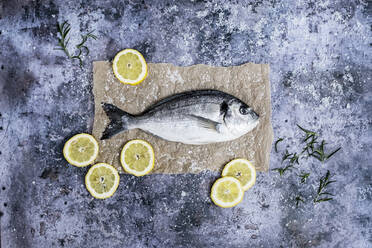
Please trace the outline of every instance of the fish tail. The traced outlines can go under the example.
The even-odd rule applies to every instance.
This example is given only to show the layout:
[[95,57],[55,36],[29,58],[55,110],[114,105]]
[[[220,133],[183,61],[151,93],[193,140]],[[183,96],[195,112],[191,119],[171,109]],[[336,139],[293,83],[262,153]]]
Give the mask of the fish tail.
[[101,140],[107,139],[113,136],[122,131],[125,131],[129,129],[128,125],[129,121],[134,117],[130,114],[109,103],[102,103],[102,107],[108,117],[109,117],[110,121],[109,125],[107,126],[102,135]]

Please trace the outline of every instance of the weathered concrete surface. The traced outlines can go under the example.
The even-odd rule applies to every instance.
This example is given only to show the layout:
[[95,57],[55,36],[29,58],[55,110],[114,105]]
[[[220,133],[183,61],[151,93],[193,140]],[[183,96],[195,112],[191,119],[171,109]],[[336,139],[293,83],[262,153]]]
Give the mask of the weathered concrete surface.
[[[10,0],[0,2],[0,42],[1,46],[0,95],[0,175],[1,247],[264,247],[372,247],[371,119],[372,115],[371,74],[371,4],[366,1],[277,1],[273,0],[253,1],[126,1],[22,1]],[[256,186],[246,194],[243,203],[232,209],[221,209],[212,204],[209,197],[210,186],[219,175],[207,173],[196,175],[156,175],[139,178],[123,175],[117,193],[110,199],[103,201],[93,199],[85,189],[83,180],[87,169],[74,168],[65,162],[61,153],[64,142],[75,133],[91,131],[93,115],[92,80],[92,60],[111,60],[116,52],[128,47],[140,50],[149,62],[166,62],[181,66],[201,63],[222,66],[238,65],[247,62],[270,63],[271,75],[274,132],[277,137],[287,137],[288,150],[295,151],[301,134],[294,124],[299,124],[317,131],[330,143],[326,148],[333,149],[342,146],[342,150],[324,165],[313,159],[302,160],[299,167],[280,177],[276,171],[258,174]],[[90,54],[84,61],[83,69],[66,58],[62,52],[53,50],[56,44],[56,21],[68,20],[72,26],[71,46],[79,42],[81,34],[94,29],[99,39],[88,43]],[[311,198],[317,188],[319,179],[329,169],[337,182],[330,186],[330,191],[335,194],[334,200],[314,205]],[[302,171],[312,172],[306,185],[300,185],[298,175]],[[271,168],[279,167],[282,155],[272,151]],[[296,209],[294,199],[299,193],[308,200]],[[285,149],[281,142],[281,152]]]

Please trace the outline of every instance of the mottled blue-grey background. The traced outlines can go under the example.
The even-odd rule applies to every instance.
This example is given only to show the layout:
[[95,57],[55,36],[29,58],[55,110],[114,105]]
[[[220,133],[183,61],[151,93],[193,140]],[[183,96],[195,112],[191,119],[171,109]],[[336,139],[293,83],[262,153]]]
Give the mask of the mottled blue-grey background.
[[[338,247],[364,248],[372,247],[372,151],[371,145],[372,91],[372,30],[372,1],[340,0],[293,0],[225,1],[127,1],[1,0],[0,5],[0,225],[1,248],[16,247],[255,247]],[[258,174],[256,186],[246,193],[242,203],[231,209],[223,209],[213,205],[209,197],[211,183],[220,175],[208,172],[195,175],[152,175],[139,178],[122,174],[118,191],[109,200],[94,200],[85,189],[84,178],[87,168],[76,168],[67,164],[61,153],[64,142],[75,133],[91,132],[93,119],[92,60],[111,60],[118,51],[125,48],[134,48],[143,53],[148,62],[165,62],[183,66],[201,63],[222,66],[238,65],[246,62],[269,63],[271,68],[272,118],[275,137],[288,137],[279,145],[280,153],[271,152],[271,168],[279,168],[283,150],[298,151],[301,147],[300,139],[302,134],[294,124],[299,124],[320,133],[320,138],[327,141],[327,152],[339,146],[343,149],[325,164],[313,159],[301,159],[298,167],[280,177],[276,171]],[[56,22],[68,21],[72,24],[70,49],[80,41],[80,35],[94,29],[99,40],[88,40],[90,51],[81,70],[77,61],[69,61],[61,51],[54,50],[57,42]],[[337,182],[329,186],[329,191],[335,194],[334,200],[314,205],[312,201],[319,179],[329,169]],[[309,182],[300,184],[298,176],[301,172],[310,172]],[[294,198],[301,194],[306,201],[296,209]]]

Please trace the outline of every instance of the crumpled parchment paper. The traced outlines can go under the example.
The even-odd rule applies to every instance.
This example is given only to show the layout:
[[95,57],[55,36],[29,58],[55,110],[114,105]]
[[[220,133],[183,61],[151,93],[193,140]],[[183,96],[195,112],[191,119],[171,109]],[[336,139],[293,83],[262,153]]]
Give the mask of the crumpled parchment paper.
[[[93,65],[93,89],[95,105],[95,112],[93,128],[93,134],[99,143],[100,151],[96,162],[106,162],[116,167],[119,172],[123,172],[119,159],[121,150],[124,144],[131,139],[145,139],[153,146],[155,154],[155,166],[152,173],[198,173],[206,170],[215,171],[220,171],[226,163],[235,158],[244,158],[253,161],[258,171],[267,171],[269,167],[269,159],[273,138],[273,132],[271,122],[271,102],[269,76],[269,64],[255,64],[249,63],[238,66],[226,67],[215,67],[207,65],[197,65],[181,67],[163,63],[156,64],[152,63],[148,64],[149,73],[147,78],[138,86],[125,85],[119,82],[113,74],[110,61],[95,61]],[[110,103],[132,114],[140,113],[157,101],[173,94],[189,90],[197,89],[217,89],[233,95],[241,99],[254,109],[260,116],[260,123],[254,130],[236,140],[206,145],[187,145],[163,140],[137,129],[123,132],[107,140],[99,140],[109,121],[101,106],[102,102]]]

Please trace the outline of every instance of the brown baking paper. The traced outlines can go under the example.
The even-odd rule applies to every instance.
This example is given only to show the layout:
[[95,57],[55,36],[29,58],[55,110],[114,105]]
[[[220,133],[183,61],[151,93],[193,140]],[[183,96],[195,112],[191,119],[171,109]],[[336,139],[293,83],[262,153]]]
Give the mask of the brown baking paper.
[[[269,73],[269,65],[248,63],[240,66],[226,67],[216,67],[205,65],[197,65],[185,67],[180,67],[169,64],[148,64],[148,76],[141,84],[134,86],[121,84],[113,75],[111,63],[106,61],[98,61],[93,63],[93,78],[94,84],[93,89],[95,105],[95,113],[93,129],[93,134],[99,142],[100,151],[96,161],[109,163],[116,167],[119,171],[123,172],[119,160],[121,149],[126,142],[132,139],[145,139],[153,146],[155,154],[155,166],[152,173],[198,173],[206,170],[213,171],[220,171],[227,162],[236,158],[246,158],[254,162],[257,170],[262,171],[267,171],[269,167],[269,159],[273,138],[273,132],[271,122],[271,111]],[[139,114],[158,100],[176,93],[197,89],[217,89],[233,95],[241,99],[254,109],[260,116],[260,123],[254,130],[235,140],[227,142],[204,145],[188,145],[163,140],[137,129],[123,132],[107,140],[99,140],[109,121],[101,106],[102,102],[110,103],[132,114]]]

